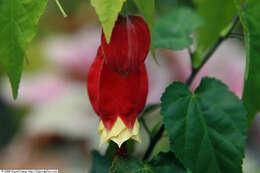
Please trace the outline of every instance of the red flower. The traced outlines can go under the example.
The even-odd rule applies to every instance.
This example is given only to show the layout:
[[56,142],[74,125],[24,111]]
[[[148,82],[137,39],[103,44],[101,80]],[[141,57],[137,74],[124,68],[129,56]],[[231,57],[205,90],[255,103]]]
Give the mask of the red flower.
[[[122,128],[121,131],[125,130],[127,128],[131,131],[136,125],[136,119],[138,115],[144,108],[148,92],[148,81],[145,64],[139,65],[141,66],[126,77],[123,77],[115,73],[109,69],[104,61],[103,54],[101,48],[99,48],[96,59],[92,65],[88,74],[87,87],[88,85],[88,92],[91,103],[95,111],[99,116],[106,130],[105,138],[109,138],[108,134],[114,126],[118,129],[118,125],[115,125],[118,120],[119,119],[126,128]],[[122,139],[119,145],[127,139]],[[110,138],[117,136],[119,132]],[[138,125],[138,133],[139,131],[139,123]]]
[[141,16],[126,16],[128,17],[119,16],[114,28],[111,36],[111,40],[109,44],[107,44],[104,34],[102,32],[101,44],[105,60],[106,63],[111,70],[123,76],[125,76],[137,69],[143,64],[147,56],[150,46],[150,34],[149,29],[146,23]]
[[138,115],[144,108],[148,92],[148,81],[145,64],[143,64],[135,71],[131,74],[126,77],[123,77],[111,71],[104,62],[101,49],[99,48],[97,56],[89,71],[87,84],[88,86],[88,91],[91,103],[93,107],[96,112],[100,117],[104,124],[107,130],[110,130],[115,122],[118,116],[120,117],[128,128],[132,128]]

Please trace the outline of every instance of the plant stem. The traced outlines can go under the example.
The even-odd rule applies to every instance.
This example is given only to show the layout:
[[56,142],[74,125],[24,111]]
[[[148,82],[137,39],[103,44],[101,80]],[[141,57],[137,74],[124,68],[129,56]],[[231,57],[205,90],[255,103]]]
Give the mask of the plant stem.
[[191,84],[193,80],[196,76],[197,74],[200,70],[210,58],[214,53],[220,45],[226,38],[224,37],[220,37],[217,42],[209,51],[205,56],[203,59],[203,60],[199,67],[195,69],[193,67],[192,72],[190,76],[187,81],[186,80],[187,85],[191,85]]
[[[191,85],[192,82],[200,70],[210,58],[221,44],[221,43],[227,39],[234,29],[239,20],[239,16],[237,15],[236,15],[233,20],[233,24],[231,28],[228,33],[224,36],[219,37],[219,38],[216,43],[205,55],[202,62],[199,67],[195,69],[193,68],[192,67],[192,72],[190,76],[187,81],[186,80],[187,85]],[[144,155],[143,160],[148,160],[151,155],[154,148],[162,136],[165,129],[165,127],[163,124],[160,129],[156,135],[152,138],[150,143]]]
[[151,155],[154,148],[157,143],[161,138],[165,129],[164,125],[162,125],[160,129],[156,135],[152,138],[148,148],[145,153],[143,159],[143,160],[147,160],[150,156]]
[[192,59],[193,53],[191,47],[189,45],[188,50],[188,52],[191,59]]
[[55,0],[57,5],[63,16],[65,19],[67,16],[67,15],[59,1],[60,0]]
[[230,36],[233,36],[244,37],[244,34],[242,33],[231,33]]

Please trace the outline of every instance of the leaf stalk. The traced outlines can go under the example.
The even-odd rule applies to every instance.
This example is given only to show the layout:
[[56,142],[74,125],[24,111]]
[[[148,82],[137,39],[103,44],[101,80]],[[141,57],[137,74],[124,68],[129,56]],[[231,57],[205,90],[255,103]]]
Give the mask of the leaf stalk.
[[64,18],[68,17],[67,16],[67,15],[59,1],[60,0],[55,0],[56,3],[58,7]]

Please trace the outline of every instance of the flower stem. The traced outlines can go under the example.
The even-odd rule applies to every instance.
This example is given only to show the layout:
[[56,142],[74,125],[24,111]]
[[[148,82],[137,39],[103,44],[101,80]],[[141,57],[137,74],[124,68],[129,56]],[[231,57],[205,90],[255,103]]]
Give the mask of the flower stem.
[[158,142],[161,138],[165,129],[165,127],[163,124],[160,129],[157,133],[151,140],[149,145],[144,155],[143,160],[145,160],[149,159],[150,155],[151,155],[154,148]]
[[[221,45],[222,42],[229,38],[230,33],[231,34],[239,20],[239,16],[237,15],[236,15],[233,20],[233,22],[232,26],[228,32],[225,36],[220,36],[216,43],[215,44],[205,55],[202,62],[199,67],[196,68],[192,68],[192,72],[190,76],[187,81],[186,80],[187,85],[191,85],[192,82],[200,70],[212,56],[220,45]],[[143,160],[148,160],[151,155],[154,148],[158,142],[161,138],[165,129],[165,127],[163,124],[160,129],[156,135],[152,138],[148,147],[144,155]]]
[[59,1],[60,0],[55,0],[56,3],[58,7],[64,18],[68,17],[67,16],[67,15]]

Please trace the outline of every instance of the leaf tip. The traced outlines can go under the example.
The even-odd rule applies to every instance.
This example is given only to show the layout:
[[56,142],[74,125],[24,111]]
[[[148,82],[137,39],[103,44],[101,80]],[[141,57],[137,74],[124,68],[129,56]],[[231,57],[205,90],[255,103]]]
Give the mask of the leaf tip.
[[110,31],[110,29],[105,29],[103,26],[104,30],[104,33],[107,45],[108,44],[109,44],[111,39],[112,31],[113,27]]
[[55,1],[58,7],[64,18],[66,18],[68,16],[60,3],[59,0],[57,0]]
[[152,57],[154,61],[157,65],[160,65],[156,55],[155,52],[154,48],[151,48],[151,51]]
[[7,72],[10,83],[12,90],[13,99],[16,100],[18,96],[19,85],[20,83],[21,78],[21,74],[22,70],[20,72],[13,74],[13,73],[9,71]]
[[11,84],[13,99],[16,100],[18,96],[19,82],[18,84],[14,83],[10,80]]

